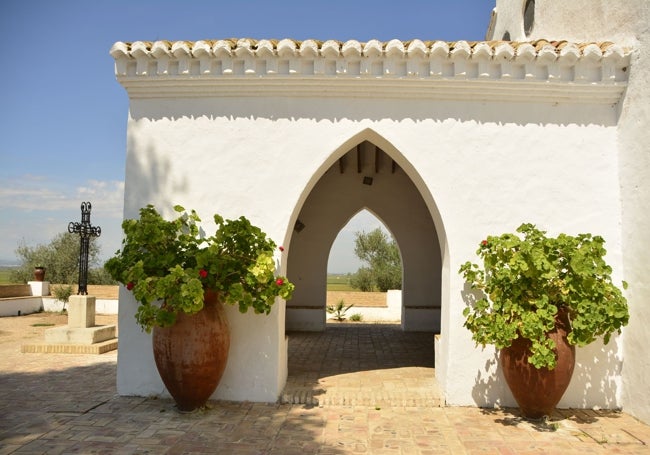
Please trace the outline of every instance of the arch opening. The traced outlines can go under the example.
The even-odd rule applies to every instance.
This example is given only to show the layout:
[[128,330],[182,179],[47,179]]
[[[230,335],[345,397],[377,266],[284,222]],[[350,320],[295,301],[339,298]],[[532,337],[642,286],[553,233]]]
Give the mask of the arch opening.
[[386,140],[371,140],[365,138],[342,147],[308,193],[297,215],[287,260],[287,275],[296,285],[296,291],[286,307],[286,330],[321,331],[325,329],[326,317],[326,276],[330,249],[342,227],[360,210],[367,209],[383,221],[400,247],[403,268],[401,322],[402,330],[441,333],[441,301],[442,251],[432,213],[419,188],[402,166],[411,164],[392,149],[390,154],[381,148]]
[[535,21],[535,0],[527,0],[525,4],[523,16],[524,27],[524,31],[526,38],[529,38],[533,30],[534,25]]
[[[341,315],[348,321],[363,322],[382,322],[401,323],[402,261],[399,246],[387,227],[380,219],[367,209],[363,208],[348,220],[340,230],[330,250],[327,271],[327,301],[328,321],[337,321]],[[366,260],[361,260],[356,252],[358,234],[365,236],[367,249]],[[354,305],[342,314],[332,311],[341,307],[347,309],[349,305]]]

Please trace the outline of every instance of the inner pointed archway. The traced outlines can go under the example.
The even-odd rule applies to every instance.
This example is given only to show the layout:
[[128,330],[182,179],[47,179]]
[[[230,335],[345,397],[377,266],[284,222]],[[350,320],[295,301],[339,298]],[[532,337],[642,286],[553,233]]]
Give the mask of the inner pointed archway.
[[326,274],[330,248],[341,228],[360,210],[367,208],[385,223],[400,247],[403,268],[402,313],[402,330],[439,333],[441,300],[441,251],[434,222],[422,196],[411,179],[394,158],[370,141],[363,141],[344,153],[324,172],[307,197],[299,213],[291,243],[287,266],[287,277],[296,284],[296,291],[286,307],[286,330],[319,331],[325,330],[326,312]]
[[347,223],[341,228],[332,245],[330,251],[327,270],[329,274],[343,274],[356,272],[358,268],[364,265],[354,252],[354,246],[355,234],[358,232],[369,232],[378,228],[388,235],[392,238],[392,234],[388,230],[383,222],[367,209],[363,208],[351,217]]
[[[338,320],[342,318],[353,321],[401,323],[402,262],[398,244],[383,222],[368,210],[364,208],[354,215],[339,232],[330,250],[327,271],[327,295],[328,321]],[[335,310],[340,306],[347,310],[339,315]],[[331,306],[333,311],[329,312]]]

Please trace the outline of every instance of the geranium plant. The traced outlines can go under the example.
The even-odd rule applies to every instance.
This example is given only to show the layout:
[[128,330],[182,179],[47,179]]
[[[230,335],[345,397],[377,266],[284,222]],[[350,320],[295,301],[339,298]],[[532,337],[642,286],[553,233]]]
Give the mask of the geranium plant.
[[216,291],[224,303],[237,305],[243,314],[251,308],[257,313],[269,314],[276,297],[289,300],[295,286],[284,277],[275,275],[274,253],[277,245],[259,228],[252,225],[244,216],[232,221],[215,214],[214,219],[217,229],[213,235],[207,236],[199,225],[201,220],[193,209],[189,213],[181,206],[175,205],[176,218],[167,221],[152,204],[140,209],[140,219],[125,219],[122,224],[124,235],[121,248],[104,266],[114,279],[124,284],[140,304],[136,314],[136,321],[148,332],[155,326],[165,327],[173,325],[179,312],[194,314],[203,308],[205,290]]
[[[619,333],[629,320],[627,303],[620,288],[611,282],[611,268],[605,261],[604,238],[589,234],[548,236],[532,224],[522,224],[517,230],[520,235],[509,233],[498,236],[489,236],[481,242],[476,253],[482,260],[481,266],[468,261],[460,267],[460,272],[472,289],[479,291],[479,298],[470,299],[463,313],[466,319],[464,325],[472,332],[474,341],[480,345],[494,344],[499,349],[510,346],[514,339],[522,337],[531,341],[529,362],[536,367],[553,369],[556,364],[555,342],[546,336],[554,328],[558,312],[567,312],[570,325],[567,341],[571,344],[583,347],[602,335],[604,343],[608,343],[612,334]],[[623,282],[621,287],[626,288],[627,284]]]

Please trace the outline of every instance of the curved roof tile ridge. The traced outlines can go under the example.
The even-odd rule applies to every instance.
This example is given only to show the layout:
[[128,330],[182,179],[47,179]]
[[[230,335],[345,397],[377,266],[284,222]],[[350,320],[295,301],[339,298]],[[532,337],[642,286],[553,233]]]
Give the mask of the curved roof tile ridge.
[[422,58],[426,57],[429,52],[428,46],[422,41],[417,39],[410,41],[408,44],[404,43],[407,48],[407,52],[409,56],[417,56]]
[[363,47],[363,54],[368,57],[378,57],[382,56],[384,51],[383,47],[383,43],[376,39],[372,39],[366,43]]
[[550,41],[543,39],[523,42],[511,41],[442,41],[438,40],[424,41],[417,39],[404,41],[396,39],[383,42],[375,39],[364,42],[356,40],[341,41],[335,40],[324,41],[309,39],[301,41],[290,39],[275,40],[244,38],[231,38],[227,39],[188,41],[173,41],[159,40],[154,43],[149,41],[116,42],[110,51],[129,55],[147,53],[155,51],[158,55],[171,54],[180,49],[193,54],[196,48],[205,51],[209,45],[213,53],[218,50],[226,54],[256,53],[263,48],[264,53],[272,52],[319,54],[332,56],[332,52],[338,48],[339,53],[346,56],[352,54],[377,56],[377,50],[381,49],[384,54],[422,55],[437,54],[446,47],[450,53],[457,52],[473,54],[477,50],[483,55],[488,47],[494,55],[507,44],[519,54],[521,48],[526,48],[526,54],[530,54],[532,46],[534,54],[553,51],[558,55],[577,52],[578,56],[583,56],[585,52],[592,57],[596,47],[603,53],[612,48],[616,48],[618,52],[628,52],[610,41],[574,43],[563,40],[557,41]]
[[[373,39],[366,42],[355,40],[315,40],[227,38],[211,40],[185,41],[150,41],[116,42],[109,51],[115,62],[115,72],[118,79],[127,89],[130,97],[179,96],[197,96],[241,93],[245,96],[252,96],[256,93],[298,93],[302,96],[344,96],[348,91],[355,96],[359,94],[351,80],[366,80],[372,87],[367,93],[381,93],[387,96],[423,96],[459,99],[508,99],[522,101],[531,96],[532,84],[544,84],[544,89],[537,96],[546,101],[577,100],[581,102],[592,102],[595,95],[598,103],[614,105],[620,99],[627,83],[632,50],[609,41],[576,43],[563,40],[495,41],[392,40],[384,41]],[[278,84],[277,78],[291,78],[292,83]],[[249,92],[246,84],[254,80],[255,90]]]
[[341,48],[341,52],[344,56],[349,57],[354,57],[361,56],[362,52],[362,47],[360,42],[356,40],[347,40]]
[[399,40],[393,39],[388,42],[385,46],[385,52],[387,56],[394,55],[400,57],[404,56],[406,52],[405,46],[403,42]]

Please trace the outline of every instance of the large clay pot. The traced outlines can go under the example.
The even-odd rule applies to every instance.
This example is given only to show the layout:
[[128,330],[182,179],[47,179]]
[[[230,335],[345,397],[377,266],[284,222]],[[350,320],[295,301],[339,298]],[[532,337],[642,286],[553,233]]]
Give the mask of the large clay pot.
[[557,364],[553,371],[546,368],[538,369],[528,362],[530,341],[522,338],[515,339],[511,346],[501,350],[501,363],[506,381],[525,418],[539,419],[545,416],[550,416],[569,385],[573,373],[575,362],[575,346],[569,344],[566,337],[568,331],[570,327],[566,312],[561,312],[556,317],[556,328],[547,335],[556,342]]
[[230,341],[230,331],[223,304],[219,301],[217,293],[206,291],[204,308],[193,316],[180,312],[173,326],[164,328],[157,327],[153,328],[153,348],[156,365],[164,384],[176,403],[180,411],[189,412],[203,406],[214,392],[220,381],[227,363]]
[[45,272],[45,268],[43,267],[35,267],[34,272],[34,277],[35,281],[39,281],[40,282],[44,281]]

